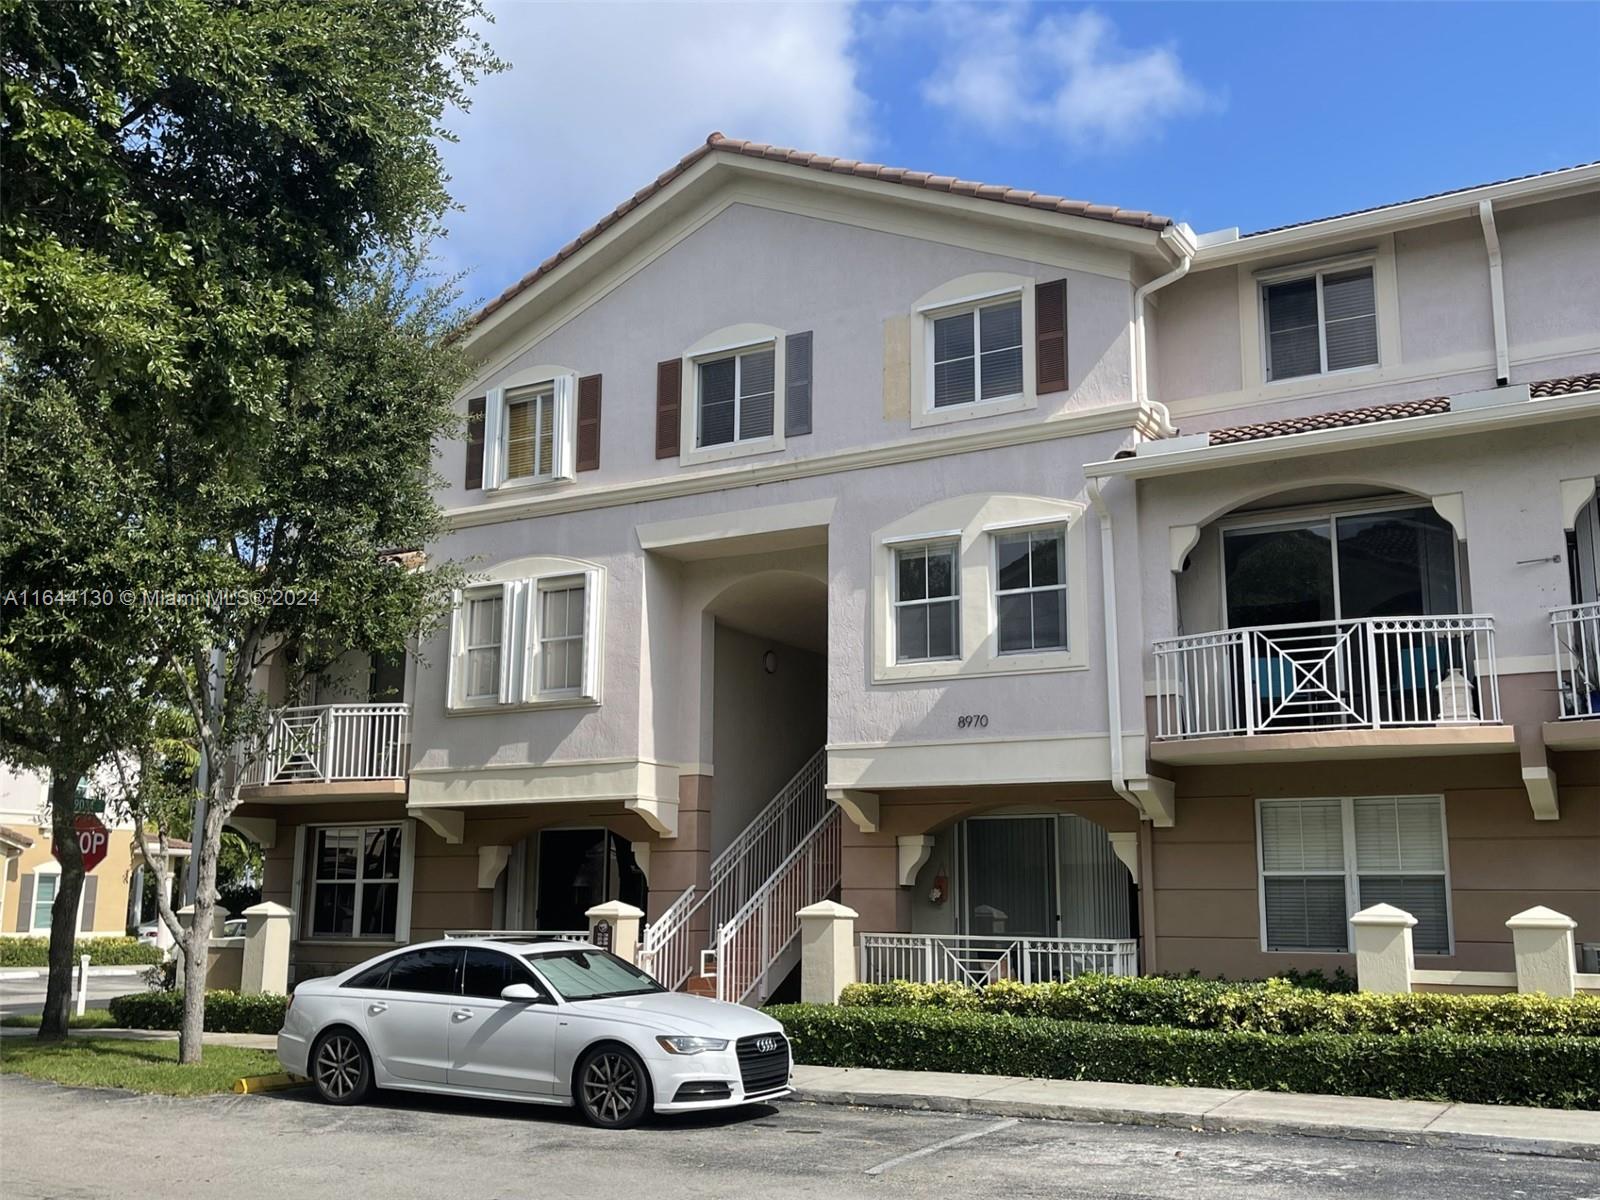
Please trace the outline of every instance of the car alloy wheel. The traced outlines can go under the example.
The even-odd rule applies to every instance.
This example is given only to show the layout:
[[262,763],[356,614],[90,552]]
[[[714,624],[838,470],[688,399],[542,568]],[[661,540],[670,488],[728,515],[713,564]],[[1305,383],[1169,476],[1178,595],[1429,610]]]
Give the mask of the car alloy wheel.
[[637,1124],[643,1117],[648,1106],[649,1085],[642,1064],[632,1052],[619,1048],[606,1047],[591,1053],[585,1060],[579,1074],[579,1101],[585,1116],[594,1124],[608,1128],[626,1128]]
[[366,1050],[354,1035],[339,1031],[327,1035],[318,1043],[312,1067],[314,1083],[323,1099],[340,1105],[357,1103],[365,1097],[370,1088],[371,1070]]

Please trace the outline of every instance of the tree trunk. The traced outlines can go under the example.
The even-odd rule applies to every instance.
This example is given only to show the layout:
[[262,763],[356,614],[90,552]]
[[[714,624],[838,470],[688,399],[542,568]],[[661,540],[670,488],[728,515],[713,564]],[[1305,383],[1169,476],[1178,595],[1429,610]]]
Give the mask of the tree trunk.
[[52,771],[49,793],[53,848],[60,863],[60,872],[52,909],[48,962],[47,994],[37,1037],[44,1041],[59,1041],[68,1036],[79,900],[84,879],[83,860],[75,828],[77,789],[82,776]]
[[222,802],[223,787],[213,786],[210,790],[204,823],[193,843],[192,852],[195,856],[196,875],[192,922],[181,947],[184,956],[183,1002],[179,1041],[179,1062],[188,1064],[201,1062],[209,945],[216,906],[216,882],[221,838],[225,814],[232,810]]

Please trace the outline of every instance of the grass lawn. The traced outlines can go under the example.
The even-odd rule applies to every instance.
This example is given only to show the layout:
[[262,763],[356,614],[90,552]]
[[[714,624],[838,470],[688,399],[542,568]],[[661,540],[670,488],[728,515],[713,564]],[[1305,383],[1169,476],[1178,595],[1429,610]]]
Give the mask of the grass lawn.
[[[104,1009],[87,1009],[81,1017],[74,1014],[69,1017],[69,1028],[97,1028],[116,1027],[109,1011]],[[43,1018],[37,1014],[17,1014],[0,1018],[0,1026],[38,1029]]]
[[206,1045],[200,1065],[179,1065],[177,1040],[150,1041],[75,1037],[65,1042],[42,1044],[26,1038],[9,1038],[0,1043],[0,1073],[15,1073],[70,1086],[123,1088],[134,1091],[178,1095],[195,1095],[230,1091],[235,1081],[244,1076],[273,1073],[281,1070],[274,1052],[221,1045]]

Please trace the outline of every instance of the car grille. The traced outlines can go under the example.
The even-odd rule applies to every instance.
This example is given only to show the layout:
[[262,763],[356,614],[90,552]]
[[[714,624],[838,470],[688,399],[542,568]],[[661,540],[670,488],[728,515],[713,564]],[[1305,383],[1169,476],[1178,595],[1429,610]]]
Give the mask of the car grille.
[[737,1051],[744,1093],[750,1095],[774,1090],[787,1086],[790,1066],[789,1047],[786,1038],[780,1034],[764,1034],[745,1037],[738,1040]]

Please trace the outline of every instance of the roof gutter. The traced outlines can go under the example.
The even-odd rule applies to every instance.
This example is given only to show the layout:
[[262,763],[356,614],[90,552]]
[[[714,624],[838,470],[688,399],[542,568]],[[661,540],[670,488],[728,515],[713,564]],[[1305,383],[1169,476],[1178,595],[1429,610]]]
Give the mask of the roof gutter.
[[1146,337],[1146,302],[1150,295],[1184,277],[1190,269],[1197,248],[1193,233],[1184,225],[1174,225],[1162,231],[1162,244],[1179,259],[1174,269],[1136,288],[1133,300],[1133,391],[1135,401],[1142,407],[1151,408],[1156,414],[1166,436],[1175,433],[1165,406],[1150,404],[1148,383],[1148,355]]

